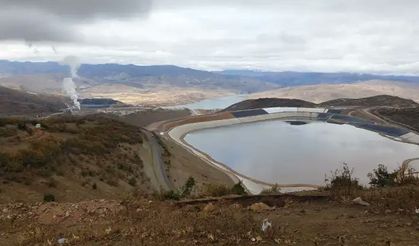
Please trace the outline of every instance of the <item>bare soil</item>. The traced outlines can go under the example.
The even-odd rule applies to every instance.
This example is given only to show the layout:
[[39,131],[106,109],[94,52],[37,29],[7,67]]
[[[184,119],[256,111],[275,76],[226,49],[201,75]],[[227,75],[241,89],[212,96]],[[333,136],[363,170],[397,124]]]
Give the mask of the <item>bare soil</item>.
[[[226,245],[416,245],[419,240],[419,218],[414,212],[401,209],[381,210],[373,205],[366,207],[349,203],[332,201],[328,199],[307,199],[288,197],[270,198],[271,204],[256,202],[250,205],[239,200],[221,200],[217,202],[190,204],[159,201],[151,198],[140,198],[128,201],[114,200],[94,200],[75,203],[0,204],[0,245],[58,245],[58,239],[65,243],[61,245]],[[266,230],[262,232],[262,225],[265,220],[270,224]]]

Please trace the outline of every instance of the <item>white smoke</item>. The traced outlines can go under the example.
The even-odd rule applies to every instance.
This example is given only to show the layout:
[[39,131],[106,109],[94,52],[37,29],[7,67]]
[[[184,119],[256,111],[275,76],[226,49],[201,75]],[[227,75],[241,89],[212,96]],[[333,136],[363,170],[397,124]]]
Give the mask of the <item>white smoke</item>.
[[78,78],[78,76],[77,72],[80,66],[80,62],[78,58],[75,56],[68,56],[63,59],[62,64],[67,65],[70,67],[71,74],[72,78]]
[[80,63],[78,58],[74,56],[66,56],[62,62],[62,64],[68,65],[70,67],[71,77],[67,77],[63,79],[62,86],[63,91],[66,95],[70,97],[73,102],[73,106],[68,109],[73,110],[80,110],[81,108],[80,103],[78,100],[78,94],[76,88],[76,86],[73,80],[74,78],[78,78],[78,76],[77,72],[79,67],[80,67]]
[[64,78],[62,86],[63,86],[63,91],[66,95],[70,96],[71,100],[73,101],[73,105],[72,109],[75,109],[80,110],[81,106],[80,107],[80,103],[78,100],[78,95],[76,90],[76,86],[72,78]]

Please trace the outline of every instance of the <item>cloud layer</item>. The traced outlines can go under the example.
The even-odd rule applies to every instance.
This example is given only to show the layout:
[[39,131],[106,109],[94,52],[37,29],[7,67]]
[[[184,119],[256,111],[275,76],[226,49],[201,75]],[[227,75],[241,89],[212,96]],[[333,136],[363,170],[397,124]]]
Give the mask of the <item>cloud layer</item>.
[[[118,0],[77,0],[69,1],[47,0],[0,0],[0,44],[4,49],[0,49],[0,59],[61,60],[58,56],[73,55],[80,56],[83,62],[112,62],[146,64],[172,64],[212,70],[236,68],[275,70],[322,71],[338,71],[419,74],[419,14],[419,0],[371,0],[367,1],[355,0],[257,0],[201,0],[158,0],[152,1]],[[33,43],[33,47],[27,47],[22,41]],[[56,54],[51,47],[56,47]]]

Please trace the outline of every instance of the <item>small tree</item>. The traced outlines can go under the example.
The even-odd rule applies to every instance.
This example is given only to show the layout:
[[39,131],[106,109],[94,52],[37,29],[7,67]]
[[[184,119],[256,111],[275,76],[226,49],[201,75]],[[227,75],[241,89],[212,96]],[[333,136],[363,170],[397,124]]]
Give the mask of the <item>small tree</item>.
[[389,173],[387,169],[387,167],[382,164],[379,164],[377,169],[373,169],[373,173],[369,173],[368,176],[370,180],[369,184],[370,184],[375,187],[380,187],[393,186],[397,183],[395,181],[397,174],[397,172]]

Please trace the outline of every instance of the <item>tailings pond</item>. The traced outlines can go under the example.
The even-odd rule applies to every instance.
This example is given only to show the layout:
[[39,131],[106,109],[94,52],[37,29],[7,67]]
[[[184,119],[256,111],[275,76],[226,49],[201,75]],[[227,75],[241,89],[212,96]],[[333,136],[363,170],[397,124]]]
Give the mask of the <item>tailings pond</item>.
[[275,120],[207,129],[191,132],[185,136],[185,141],[201,151],[210,155],[213,159],[226,165],[241,174],[266,182],[284,184],[311,184],[324,185],[325,176],[330,177],[331,172],[342,167],[343,163],[347,163],[349,167],[354,169],[354,176],[363,184],[368,184],[367,174],[380,164],[386,165],[390,171],[400,166],[403,161],[407,159],[419,157],[419,146],[395,141],[382,136],[375,132],[357,128],[351,125],[340,125],[316,121],[305,124],[292,124],[279,120]]

